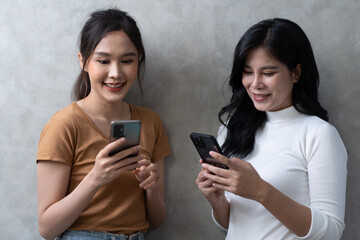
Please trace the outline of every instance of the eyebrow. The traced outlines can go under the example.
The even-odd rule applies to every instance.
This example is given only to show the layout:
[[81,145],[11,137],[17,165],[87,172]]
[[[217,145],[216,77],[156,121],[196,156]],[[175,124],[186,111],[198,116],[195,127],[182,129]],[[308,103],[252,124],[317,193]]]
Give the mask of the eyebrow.
[[[270,66],[264,66],[259,69],[262,70],[273,69],[277,69],[280,67],[276,66],[274,66],[268,65]],[[251,67],[247,65],[244,65],[244,68],[250,68],[251,70]]]
[[[101,52],[102,51],[98,52],[95,52],[94,55],[98,55],[100,56],[107,57],[111,56],[111,54],[106,52]],[[129,52],[127,53],[126,53],[122,55],[121,56],[121,57],[136,56],[137,56],[137,54],[133,52]]]

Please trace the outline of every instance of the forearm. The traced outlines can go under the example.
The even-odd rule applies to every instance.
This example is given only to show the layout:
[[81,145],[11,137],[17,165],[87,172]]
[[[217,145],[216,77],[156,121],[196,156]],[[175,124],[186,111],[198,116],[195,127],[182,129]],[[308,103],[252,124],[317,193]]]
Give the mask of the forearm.
[[155,228],[159,227],[165,219],[166,215],[166,205],[161,193],[159,187],[155,187],[157,188],[147,190],[146,193],[146,210],[148,219],[150,223],[150,227],[154,229]]
[[310,208],[303,205],[291,199],[285,195],[268,183],[264,181],[264,190],[262,196],[257,200],[275,217],[283,224],[292,232],[298,236],[302,237],[307,235],[310,229],[311,225],[311,212]]
[[215,219],[218,224],[227,229],[229,225],[230,207],[230,205],[226,198],[224,197],[222,201],[219,203],[215,205],[212,205],[213,213]]
[[39,229],[40,233],[44,238],[48,239],[52,239],[60,234],[69,228],[76,220],[87,206],[97,191],[98,187],[94,183],[88,174],[79,185],[68,195],[59,201],[55,203],[50,206],[43,212],[39,216]]

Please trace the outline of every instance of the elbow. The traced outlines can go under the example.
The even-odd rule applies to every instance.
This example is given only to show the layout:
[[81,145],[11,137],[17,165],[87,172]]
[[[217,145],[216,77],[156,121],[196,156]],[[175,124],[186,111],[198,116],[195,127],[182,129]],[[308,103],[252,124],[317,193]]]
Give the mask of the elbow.
[[319,212],[321,211],[316,211],[312,210],[312,223],[308,234],[304,237],[301,239],[308,239],[325,240],[323,239],[330,240],[337,240],[341,238],[345,225],[344,221],[340,218],[332,217],[324,213]]
[[40,220],[39,223],[38,229],[40,234],[44,239],[49,240],[51,239],[52,240],[56,237],[58,236],[54,234],[48,227],[44,226],[44,224],[41,224]]
[[43,230],[40,226],[39,228],[39,232],[40,234],[43,238],[49,240],[47,239],[51,240],[49,239],[53,239],[57,236],[52,236],[49,232],[44,229]]
[[158,214],[156,218],[152,219],[150,222],[150,228],[154,230],[155,229],[159,228],[165,220],[166,218],[166,209],[165,209],[160,213],[162,214]]

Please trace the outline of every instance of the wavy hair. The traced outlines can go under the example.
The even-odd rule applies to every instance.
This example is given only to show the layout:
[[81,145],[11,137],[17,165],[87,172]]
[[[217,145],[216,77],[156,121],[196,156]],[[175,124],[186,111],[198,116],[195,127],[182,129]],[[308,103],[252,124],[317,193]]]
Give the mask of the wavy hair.
[[[242,83],[243,70],[247,57],[251,51],[259,47],[263,47],[268,54],[287,66],[288,70],[292,73],[299,63],[301,67],[301,75],[299,81],[293,86],[292,97],[292,103],[296,110],[307,115],[314,115],[328,122],[327,111],[319,104],[318,97],[319,75],[311,45],[303,30],[295,23],[287,19],[275,18],[261,21],[249,28],[241,38],[235,49],[232,69],[229,81],[229,84],[232,90],[232,96],[229,104],[223,107],[218,114],[219,120],[227,129],[227,136],[222,147],[225,155],[229,156],[233,155],[241,157],[245,157],[253,151],[256,133],[263,128],[266,118],[266,113],[256,109],[252,101]],[[223,118],[224,114],[226,118],[224,122]]]

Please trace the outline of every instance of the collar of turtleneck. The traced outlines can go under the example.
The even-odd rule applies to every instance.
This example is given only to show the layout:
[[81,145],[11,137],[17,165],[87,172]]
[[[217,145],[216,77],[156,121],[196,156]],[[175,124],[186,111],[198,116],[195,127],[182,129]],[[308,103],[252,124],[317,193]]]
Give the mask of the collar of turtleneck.
[[272,123],[276,123],[290,120],[295,118],[299,116],[301,114],[293,107],[295,106],[291,106],[289,107],[275,112],[271,112],[267,111],[266,113],[267,117],[267,122]]

